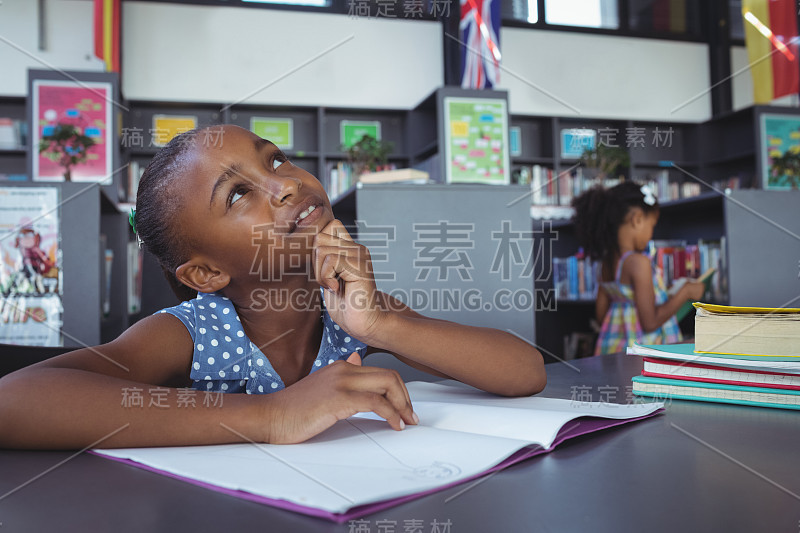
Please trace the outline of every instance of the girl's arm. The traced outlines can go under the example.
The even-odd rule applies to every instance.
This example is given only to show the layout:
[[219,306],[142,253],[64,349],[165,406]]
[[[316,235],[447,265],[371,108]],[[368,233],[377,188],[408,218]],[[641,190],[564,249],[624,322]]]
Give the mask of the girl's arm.
[[468,326],[426,317],[417,313],[389,295],[379,293],[383,309],[392,309],[383,313],[380,323],[375,329],[375,337],[364,341],[374,347],[390,353],[410,366],[440,377],[455,379],[492,393],[508,396],[528,396],[542,391],[546,384],[546,375],[542,356],[537,349],[512,334],[490,328]]
[[373,347],[392,353],[416,367],[440,375],[448,376],[492,393],[513,396],[529,395],[541,391],[547,383],[542,356],[535,347],[509,333],[489,328],[473,327],[424,317],[376,289],[369,252],[364,246],[354,242],[341,223],[335,219],[317,235],[315,245],[315,273],[320,284],[326,288],[326,306],[333,320],[352,335]]
[[669,319],[674,316],[685,301],[702,297],[703,283],[688,282],[665,302],[656,306],[651,263],[649,259],[641,254],[631,254],[626,260],[623,266],[622,278],[629,276],[633,287],[635,304],[640,325],[645,332],[650,332],[659,328]]
[[[416,423],[405,386],[395,372],[340,362],[328,366],[282,391],[265,395],[207,393],[181,388],[188,386],[193,344],[189,333],[178,319],[168,314],[159,314],[140,320],[115,341],[101,346],[74,351],[22,369],[0,379],[0,447],[36,449],[77,449],[87,447],[127,447],[216,444],[248,441],[280,443],[301,442],[356,412],[373,411],[385,418],[394,429],[401,429],[404,423]],[[193,407],[185,400],[194,397]]]
[[602,286],[598,286],[597,296],[596,301],[596,319],[599,325],[602,325],[608,312],[610,305],[610,300],[608,294]]

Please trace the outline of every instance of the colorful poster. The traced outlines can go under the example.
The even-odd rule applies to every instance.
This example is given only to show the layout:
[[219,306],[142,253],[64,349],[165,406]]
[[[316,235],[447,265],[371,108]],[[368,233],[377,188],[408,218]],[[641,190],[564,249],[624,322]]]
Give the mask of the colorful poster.
[[62,259],[59,241],[58,192],[57,187],[0,187],[0,342],[15,344],[61,346],[61,330]]
[[592,129],[581,129],[572,128],[561,130],[561,158],[566,159],[579,159],[586,150],[594,150],[596,146],[596,131]]
[[163,147],[174,137],[179,134],[193,129],[197,127],[198,121],[196,116],[155,115],[153,115],[152,143],[154,146]]
[[[109,129],[112,123],[111,107],[112,87],[111,83],[33,80],[33,115],[37,122],[32,129],[32,145],[34,153],[32,174],[35,181],[63,181],[68,168],[71,181],[94,182],[112,182],[112,141],[113,136]],[[93,145],[84,150],[81,144],[76,144],[75,136],[69,139],[52,137],[57,133],[69,127],[75,134],[88,137],[93,141]],[[48,150],[40,154],[43,139]]]
[[33,346],[63,346],[61,331],[63,323],[61,315],[62,307],[60,298],[54,294],[50,296],[26,296],[4,297],[0,302],[0,343],[7,344]]
[[378,121],[354,121],[342,120],[340,123],[340,142],[344,150],[348,149],[362,139],[363,136],[368,135],[378,140],[381,140],[381,123]]
[[270,141],[283,150],[291,150],[293,147],[293,118],[250,117],[250,130],[257,135]]
[[445,117],[446,183],[460,182],[473,183],[510,184],[509,161],[508,124],[506,101],[501,99],[471,99],[448,97],[444,99]]
[[761,134],[760,155],[763,189],[786,190],[800,188],[800,115],[779,115],[761,114]]

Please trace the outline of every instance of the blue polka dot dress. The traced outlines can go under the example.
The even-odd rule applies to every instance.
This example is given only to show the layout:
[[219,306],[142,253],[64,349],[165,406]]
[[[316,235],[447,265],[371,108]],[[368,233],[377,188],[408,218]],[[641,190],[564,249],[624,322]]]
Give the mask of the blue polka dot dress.
[[[190,376],[193,381],[192,387],[199,390],[255,394],[269,393],[281,390],[285,387],[281,379],[270,363],[269,359],[245,334],[233,304],[228,298],[216,293],[198,293],[197,298],[160,311],[174,315],[187,327],[194,343],[194,350]],[[366,353],[367,344],[351,337],[332,320],[323,305],[323,332],[321,344],[311,372],[339,360],[347,359],[354,350],[363,358]]]

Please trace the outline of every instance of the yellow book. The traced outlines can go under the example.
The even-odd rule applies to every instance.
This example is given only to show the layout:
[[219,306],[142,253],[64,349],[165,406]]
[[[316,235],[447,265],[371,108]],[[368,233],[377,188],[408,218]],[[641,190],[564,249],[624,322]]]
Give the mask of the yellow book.
[[737,307],[703,303],[698,302],[694,304],[697,311],[695,319],[695,353],[727,354],[764,357],[800,357],[800,308]]
[[756,307],[729,306],[717,304],[713,304],[698,302],[694,302],[693,304],[695,308],[702,309],[716,313],[737,314],[771,314],[775,313],[786,314],[800,314],[800,308],[778,308]]

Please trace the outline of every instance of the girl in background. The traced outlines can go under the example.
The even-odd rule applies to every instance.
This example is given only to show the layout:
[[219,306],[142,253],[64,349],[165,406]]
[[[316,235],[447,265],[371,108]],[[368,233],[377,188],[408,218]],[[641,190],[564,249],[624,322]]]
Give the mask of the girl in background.
[[669,298],[660,270],[652,268],[650,257],[644,254],[659,216],[659,207],[656,198],[648,188],[631,182],[624,182],[610,189],[598,187],[589,190],[574,200],[575,215],[574,219],[577,236],[589,257],[602,262],[596,305],[596,317],[601,327],[594,355],[622,352],[634,343],[645,344],[663,344],[676,343],[682,340],[675,314],[685,301],[701,299],[705,289],[702,282],[688,282]]

